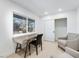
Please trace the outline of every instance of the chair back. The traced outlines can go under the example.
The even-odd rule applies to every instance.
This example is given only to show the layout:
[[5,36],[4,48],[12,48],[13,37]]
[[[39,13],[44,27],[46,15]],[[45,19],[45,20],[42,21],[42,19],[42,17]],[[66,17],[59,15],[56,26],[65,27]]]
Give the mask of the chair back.
[[42,38],[43,34],[38,34],[36,38],[37,40],[37,44],[41,44],[42,42]]

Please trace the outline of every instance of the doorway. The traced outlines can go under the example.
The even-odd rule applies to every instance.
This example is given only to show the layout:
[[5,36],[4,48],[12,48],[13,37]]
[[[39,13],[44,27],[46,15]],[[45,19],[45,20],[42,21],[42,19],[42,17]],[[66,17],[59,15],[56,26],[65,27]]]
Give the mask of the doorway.
[[60,37],[65,37],[67,34],[67,18],[62,18],[58,19],[55,19],[55,40],[56,40]]

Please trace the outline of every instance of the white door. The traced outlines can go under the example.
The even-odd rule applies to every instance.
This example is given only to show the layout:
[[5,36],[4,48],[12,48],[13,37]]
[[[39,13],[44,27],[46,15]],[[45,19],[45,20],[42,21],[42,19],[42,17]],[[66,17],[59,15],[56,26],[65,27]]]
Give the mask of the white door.
[[45,20],[45,27],[44,25],[45,29],[45,33],[44,31],[45,35],[45,40],[52,41],[54,41],[54,20]]

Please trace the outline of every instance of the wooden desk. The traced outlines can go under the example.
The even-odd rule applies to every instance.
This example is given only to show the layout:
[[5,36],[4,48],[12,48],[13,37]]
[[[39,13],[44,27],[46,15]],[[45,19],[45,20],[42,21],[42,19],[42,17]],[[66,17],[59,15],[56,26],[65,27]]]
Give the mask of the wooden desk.
[[[13,35],[13,38],[14,40],[17,44],[15,54],[17,51],[17,49],[22,49],[21,46],[22,44],[26,44],[26,48],[24,57],[26,57],[27,48],[29,41],[35,40],[32,38],[35,38],[37,35],[37,33],[33,32],[29,33],[27,33],[17,34]],[[20,46],[18,48],[18,43]]]

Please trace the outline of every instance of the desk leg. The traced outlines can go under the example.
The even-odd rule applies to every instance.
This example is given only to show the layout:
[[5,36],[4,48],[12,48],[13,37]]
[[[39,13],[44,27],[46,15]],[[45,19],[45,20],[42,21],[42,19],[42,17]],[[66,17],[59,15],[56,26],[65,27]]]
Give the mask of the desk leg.
[[17,50],[20,49],[21,50],[22,49],[21,44],[17,43],[17,44],[16,48],[15,53],[17,53]]
[[24,58],[26,58],[27,49],[27,45],[26,43],[25,53]]
[[15,53],[17,53],[18,46],[18,42],[16,48]]
[[29,55],[31,55],[30,44],[29,45]]

